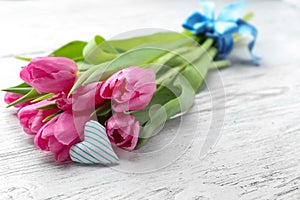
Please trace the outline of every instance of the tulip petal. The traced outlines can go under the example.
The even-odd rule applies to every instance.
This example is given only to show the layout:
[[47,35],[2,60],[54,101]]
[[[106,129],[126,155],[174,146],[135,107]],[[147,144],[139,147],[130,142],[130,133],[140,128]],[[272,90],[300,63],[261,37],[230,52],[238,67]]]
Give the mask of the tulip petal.
[[111,141],[113,143],[117,146],[124,149],[129,150],[133,150],[137,144],[140,129],[140,125],[138,121],[135,122],[135,117],[132,115],[126,115],[122,113],[115,113],[108,121],[106,126],[107,134]]
[[42,132],[41,131],[39,132],[35,135],[34,140],[35,145],[41,149],[42,150],[48,150],[48,140],[41,137]]
[[61,152],[55,153],[55,159],[57,162],[61,162],[65,161],[70,160],[69,149],[70,151],[70,146],[68,146],[64,148],[60,151]]
[[34,88],[40,93],[54,93],[56,94],[63,91],[69,91],[73,85],[76,79],[77,65],[73,60],[67,58],[61,57],[41,57],[32,59],[30,63],[25,67],[21,70],[20,75],[21,79]]
[[74,119],[71,111],[66,111],[62,113],[59,116],[55,125],[54,134],[55,138],[61,143],[65,145],[68,145],[76,139],[79,135],[74,123]]
[[51,136],[48,141],[49,151],[50,151],[55,154],[59,152],[63,149],[65,145],[64,145],[60,143],[59,142],[54,136]]

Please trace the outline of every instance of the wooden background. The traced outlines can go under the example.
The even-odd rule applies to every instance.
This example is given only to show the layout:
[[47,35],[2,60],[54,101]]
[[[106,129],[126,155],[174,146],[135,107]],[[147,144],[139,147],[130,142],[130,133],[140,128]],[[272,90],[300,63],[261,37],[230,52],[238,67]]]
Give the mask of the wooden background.
[[[300,199],[300,114],[300,55],[300,28],[299,24],[300,14],[300,4],[298,0],[249,0],[247,11],[255,11],[256,16],[252,23],[256,24],[260,32],[255,52],[263,58],[260,67],[251,66],[247,60],[248,56],[246,49],[242,47],[232,55],[233,66],[220,72],[224,88],[220,88],[218,72],[210,72],[206,84],[212,86],[209,92],[205,87],[198,96],[193,110],[185,116],[190,120],[185,127],[187,131],[197,123],[199,130],[208,130],[211,113],[210,94],[225,91],[226,97],[224,122],[217,145],[202,159],[198,158],[204,136],[200,133],[185,153],[165,168],[146,173],[123,172],[113,168],[98,166],[84,166],[72,163],[60,164],[54,162],[51,155],[40,151],[33,145],[31,137],[23,133],[16,117],[14,109],[5,109],[5,104],[0,100],[0,184],[0,199],[155,199],[193,199],[197,200],[242,199]],[[176,31],[181,31],[181,22],[193,11],[198,9],[198,0],[149,0],[145,1],[133,0],[122,1],[78,0],[8,0],[0,2],[0,64],[1,68],[0,79],[0,88],[14,85],[19,82],[18,74],[21,66],[26,63],[14,59],[13,55],[33,56],[44,55],[59,46],[73,39],[89,40],[97,33],[109,38],[123,32],[141,28],[163,28]],[[173,130],[170,125],[163,130],[171,134]],[[218,0],[220,6],[230,1]],[[152,158],[148,162],[153,164],[158,161]]]

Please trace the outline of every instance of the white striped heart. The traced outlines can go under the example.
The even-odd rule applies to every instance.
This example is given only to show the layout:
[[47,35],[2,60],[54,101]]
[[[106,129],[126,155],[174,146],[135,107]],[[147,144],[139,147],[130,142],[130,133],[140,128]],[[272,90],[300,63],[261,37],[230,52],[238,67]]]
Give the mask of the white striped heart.
[[110,142],[107,136],[105,128],[99,123],[95,121],[91,120],[92,121],[87,122],[84,129],[84,139],[83,141],[72,146],[70,150],[70,156],[72,161],[80,163],[89,164],[110,164],[117,163],[119,160],[113,150]]

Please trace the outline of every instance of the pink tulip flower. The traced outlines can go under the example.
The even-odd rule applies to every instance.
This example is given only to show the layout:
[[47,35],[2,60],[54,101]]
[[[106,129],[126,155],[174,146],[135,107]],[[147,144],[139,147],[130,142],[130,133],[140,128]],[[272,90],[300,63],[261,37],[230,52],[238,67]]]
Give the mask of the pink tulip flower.
[[57,107],[61,110],[65,111],[72,110],[72,97],[68,97],[68,93],[62,92],[60,93],[59,93],[53,97],[52,96],[51,100],[56,102]]
[[56,101],[57,107],[63,111],[72,110],[77,112],[91,110],[91,114],[99,104],[100,105],[104,100],[104,99],[100,97],[100,90],[102,83],[100,82],[96,82],[85,86],[81,86],[78,88],[68,97],[68,93],[62,92],[58,94],[51,98],[51,100]]
[[23,128],[24,132],[26,132],[28,134],[36,134],[39,130],[45,123],[43,120],[50,115],[51,115],[57,112],[59,110],[56,108],[44,110],[37,110],[36,108],[44,106],[50,103],[49,101],[45,100],[34,104],[23,107],[18,113],[18,117],[20,121],[20,123]]
[[117,112],[122,112],[132,110],[140,110],[146,107],[149,103],[156,89],[155,77],[155,73],[150,69],[144,69],[136,67],[129,67],[118,72],[113,75],[107,80],[103,84],[101,88],[100,93],[101,97],[105,99],[111,99],[113,102],[112,109]]
[[54,93],[56,94],[60,92],[68,92],[72,87],[76,79],[76,75],[78,71],[76,63],[72,60],[67,58],[61,57],[39,57],[33,59],[27,66],[23,68],[20,74],[21,79],[34,88],[40,93]]
[[[76,120],[73,115],[72,111],[66,111],[53,118],[44,125],[37,134],[34,139],[35,144],[42,150],[51,151],[55,156],[55,160],[59,162],[65,161],[70,159],[69,153],[69,149],[75,144],[81,141],[79,136],[82,135],[83,130],[83,126],[79,128],[76,124]],[[81,123],[84,125],[86,122]]]
[[111,142],[117,146],[124,149],[129,150],[134,150],[137,144],[140,129],[140,125],[138,121],[135,121],[135,117],[132,115],[126,115],[122,113],[115,113],[108,121],[106,126],[107,134]]
[[79,87],[80,88],[76,89],[72,95],[72,97],[73,111],[77,111],[90,110],[93,112],[97,106],[101,104],[104,100],[100,95],[100,89],[102,85],[102,82],[95,82],[97,83],[92,83],[88,85]]
[[[8,104],[10,104],[22,97],[24,95],[12,93],[6,93],[4,97],[4,101]],[[27,102],[23,102],[16,105],[14,107],[18,108],[22,108],[23,107],[31,104],[30,101],[25,101]]]

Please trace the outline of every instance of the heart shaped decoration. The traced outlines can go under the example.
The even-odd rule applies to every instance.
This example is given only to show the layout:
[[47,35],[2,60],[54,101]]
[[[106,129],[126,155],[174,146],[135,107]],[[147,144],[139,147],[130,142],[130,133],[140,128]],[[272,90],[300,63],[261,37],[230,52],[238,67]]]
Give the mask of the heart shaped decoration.
[[91,121],[87,122],[84,129],[84,139],[83,141],[72,146],[70,150],[70,156],[72,161],[80,163],[89,164],[110,164],[117,163],[119,160],[112,148],[111,144],[107,136],[106,131],[104,126],[99,123],[95,121],[91,120]]

